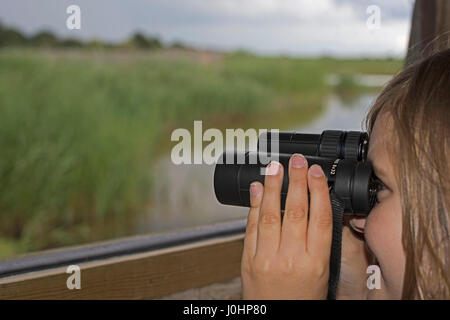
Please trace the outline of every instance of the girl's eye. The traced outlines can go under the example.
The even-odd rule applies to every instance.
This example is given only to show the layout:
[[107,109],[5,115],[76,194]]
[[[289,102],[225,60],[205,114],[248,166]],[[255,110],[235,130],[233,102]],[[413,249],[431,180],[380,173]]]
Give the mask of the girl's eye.
[[379,196],[379,192],[383,190],[387,189],[387,188],[381,180],[378,179],[376,180],[377,184],[376,189],[377,187],[376,202],[379,203],[380,203]]

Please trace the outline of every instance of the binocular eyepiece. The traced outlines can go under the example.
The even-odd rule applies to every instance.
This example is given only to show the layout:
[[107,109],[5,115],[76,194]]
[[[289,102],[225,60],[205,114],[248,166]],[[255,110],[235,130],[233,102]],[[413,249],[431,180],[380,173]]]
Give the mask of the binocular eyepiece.
[[252,182],[257,181],[264,183],[265,166],[272,160],[279,161],[285,167],[281,195],[281,209],[284,209],[288,186],[288,168],[290,157],[296,153],[304,154],[309,166],[316,164],[321,166],[327,179],[329,188],[345,204],[344,213],[368,215],[376,201],[376,193],[379,187],[379,183],[373,172],[372,165],[366,160],[369,140],[366,132],[326,130],[321,134],[302,134],[294,132],[267,132],[261,135],[258,140],[258,150],[254,152],[224,152],[218,160],[215,168],[214,179],[215,196],[221,204],[250,207],[249,189]]

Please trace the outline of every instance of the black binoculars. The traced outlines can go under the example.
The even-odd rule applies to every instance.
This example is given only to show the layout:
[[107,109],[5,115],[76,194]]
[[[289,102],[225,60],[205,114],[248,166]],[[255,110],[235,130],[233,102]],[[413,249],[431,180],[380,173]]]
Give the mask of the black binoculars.
[[[274,158],[282,164],[284,168],[288,168],[290,157],[296,153],[304,154],[309,166],[316,164],[321,166],[327,179],[330,192],[334,193],[344,204],[344,213],[368,215],[376,201],[376,194],[380,185],[367,158],[369,139],[367,132],[326,130],[319,134],[303,134],[295,132],[265,132],[259,136],[257,151],[251,152],[224,152],[218,160],[214,171],[214,187],[216,197],[221,204],[249,207],[250,203],[249,187],[252,182],[257,181],[264,183],[264,170],[270,159]],[[288,187],[288,170],[284,170],[284,175],[281,196],[281,209],[284,210]]]

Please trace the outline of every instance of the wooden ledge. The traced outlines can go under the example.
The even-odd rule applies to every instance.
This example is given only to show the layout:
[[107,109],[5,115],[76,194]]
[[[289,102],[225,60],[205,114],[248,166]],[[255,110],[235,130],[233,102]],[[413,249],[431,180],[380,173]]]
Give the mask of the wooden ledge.
[[163,249],[77,264],[81,270],[81,289],[75,289],[69,290],[66,283],[71,274],[66,273],[67,266],[10,276],[0,279],[0,299],[150,299],[193,288],[200,287],[213,283],[230,280],[240,275],[240,264],[243,247],[244,234],[239,234],[210,239],[184,245],[179,245]]

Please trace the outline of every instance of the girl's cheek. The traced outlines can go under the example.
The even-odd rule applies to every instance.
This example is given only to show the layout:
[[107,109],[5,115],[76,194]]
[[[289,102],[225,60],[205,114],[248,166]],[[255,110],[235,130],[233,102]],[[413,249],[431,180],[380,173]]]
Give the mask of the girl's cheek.
[[384,282],[392,297],[397,296],[401,290],[402,285],[405,256],[402,246],[401,237],[401,210],[397,213],[398,209],[394,202],[390,199],[381,202],[374,208],[366,220],[365,231],[365,236],[368,246],[375,256],[378,262]]
[[398,254],[398,251],[401,247],[401,226],[402,222],[401,215],[401,207],[397,206],[396,199],[392,196],[386,198],[375,206],[367,218],[365,226],[365,235],[368,246],[376,256],[380,263],[387,254],[393,251]]
[[373,209],[367,218],[365,224],[364,233],[367,244],[370,249],[377,259],[379,259],[380,252],[383,245],[382,241],[380,223],[378,215],[379,213],[378,207],[382,206],[379,203],[376,208]]

